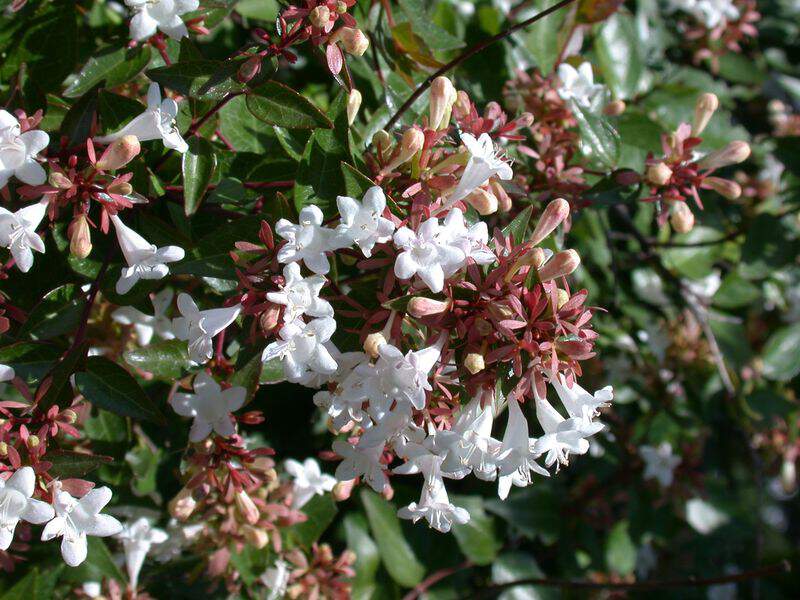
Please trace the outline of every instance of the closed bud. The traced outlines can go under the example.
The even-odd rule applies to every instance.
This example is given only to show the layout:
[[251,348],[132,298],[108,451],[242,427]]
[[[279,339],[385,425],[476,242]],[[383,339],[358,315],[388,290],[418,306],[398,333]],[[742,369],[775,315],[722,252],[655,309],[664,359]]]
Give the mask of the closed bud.
[[608,116],[618,116],[622,114],[626,109],[626,105],[624,101],[620,100],[614,100],[606,105],[603,109],[603,113]]
[[179,521],[186,521],[192,514],[196,506],[196,502],[189,488],[184,487],[168,504],[168,510],[171,516],[175,518]]
[[239,67],[237,74],[237,80],[241,83],[247,83],[257,76],[261,69],[261,63],[262,61],[261,57],[256,55],[249,58]]
[[351,496],[356,480],[355,479],[348,481],[341,481],[336,483],[332,491],[332,495],[335,501],[340,502],[347,500]]
[[72,187],[72,181],[64,174],[60,172],[55,171],[51,172],[48,178],[48,182],[54,187],[61,189],[68,189]]
[[703,169],[712,170],[731,165],[740,163],[747,159],[751,152],[749,144],[743,141],[733,141],[720,150],[715,151],[705,156],[698,162],[698,166]]
[[741,186],[734,181],[716,177],[707,177],[703,182],[702,187],[713,190],[729,200],[734,200],[740,197],[742,192]]
[[346,52],[355,56],[361,56],[365,53],[369,46],[369,39],[360,29],[347,27],[340,27],[332,37],[332,42],[339,41]]
[[336,12],[340,14],[342,14],[346,13],[347,9],[347,5],[343,0],[339,0],[337,3],[336,8]]
[[387,343],[386,339],[382,333],[377,332],[368,335],[365,340],[364,345],[364,350],[366,354],[372,358],[377,358],[379,355],[379,348],[383,345]]
[[534,117],[531,113],[527,112],[523,112],[515,121],[517,127],[522,128],[530,127],[534,121]]
[[530,240],[532,244],[537,245],[551,234],[570,214],[570,204],[565,200],[560,198],[552,201],[548,204],[539,219]]
[[246,491],[242,489],[235,492],[234,499],[237,510],[244,520],[251,525],[257,523],[260,517],[260,513],[256,505]]
[[780,477],[781,486],[786,494],[792,494],[796,491],[797,485],[797,480],[796,465],[794,460],[784,459],[784,460],[781,466]]
[[40,440],[37,435],[29,435],[29,436],[27,440],[27,444],[28,448],[33,449],[37,448],[40,444]]
[[498,211],[504,213],[510,211],[513,205],[512,200],[500,182],[496,179],[491,179],[488,184],[491,191],[497,199],[498,203]]
[[682,201],[679,201],[672,204],[670,216],[670,222],[674,230],[679,233],[687,233],[692,230],[695,222],[695,218],[693,213],[686,203]]
[[673,172],[665,163],[660,162],[656,164],[648,166],[646,172],[645,177],[648,183],[657,186],[662,186],[667,184],[671,179]]
[[106,149],[101,157],[96,164],[96,167],[101,170],[116,170],[126,165],[139,154],[141,149],[138,138],[134,135],[125,135],[120,138],[112,142]]
[[557,293],[557,308],[560,309],[570,300],[570,296],[566,290],[558,288]]
[[354,123],[362,102],[362,94],[355,88],[350,91],[348,97],[346,110],[349,126]]
[[68,233],[70,238],[70,253],[74,256],[80,259],[86,258],[90,253],[92,249],[91,237],[91,233],[86,216],[82,214],[73,220],[68,229]]
[[373,147],[381,152],[385,156],[387,151],[391,149],[394,143],[394,138],[386,131],[382,129],[376,131],[372,138],[371,142]]
[[391,161],[381,170],[385,173],[390,171],[412,159],[423,147],[425,138],[423,132],[414,126],[405,131]]
[[117,182],[112,184],[108,186],[107,191],[110,194],[125,196],[130,195],[133,191],[131,184],[126,182]]
[[280,307],[274,304],[270,304],[270,306],[259,315],[259,326],[263,333],[268,334],[275,330],[280,321]]
[[462,90],[457,92],[456,100],[451,111],[456,118],[461,119],[466,118],[471,113],[471,102],[468,95],[465,91]]
[[485,368],[485,363],[484,358],[481,354],[475,353],[470,353],[465,357],[464,364],[465,368],[473,375],[478,373]]
[[248,543],[257,549],[261,549],[265,547],[270,539],[266,530],[249,525],[245,525],[241,530],[245,539],[246,539]]
[[6,442],[0,442],[0,456],[4,457],[8,455],[8,446]]
[[691,132],[692,136],[698,136],[703,132],[714,113],[719,108],[719,101],[716,95],[712,93],[704,93],[698,99],[695,106],[694,117]]
[[464,199],[470,205],[481,215],[489,215],[497,212],[499,203],[497,197],[489,191],[483,188],[477,188]]
[[457,94],[456,90],[449,78],[443,76],[439,76],[432,82],[431,86],[429,106],[429,127],[434,130],[444,129],[448,125],[452,107],[456,100]]
[[560,252],[555,255],[541,267],[538,270],[539,277],[541,282],[546,282],[564,276],[569,275],[577,269],[581,262],[578,253],[572,249]]
[[486,336],[492,333],[494,329],[490,322],[480,317],[475,320],[474,324],[477,331],[481,336]]
[[418,318],[437,315],[441,314],[449,310],[451,306],[451,302],[449,299],[445,301],[436,300],[423,297],[414,297],[409,302],[407,309],[407,313],[414,317]]
[[77,414],[71,409],[65,409],[61,414],[62,418],[69,424],[74,424],[77,420]]
[[323,28],[329,23],[331,14],[329,8],[325,5],[321,5],[314,8],[309,14],[309,20],[314,27]]

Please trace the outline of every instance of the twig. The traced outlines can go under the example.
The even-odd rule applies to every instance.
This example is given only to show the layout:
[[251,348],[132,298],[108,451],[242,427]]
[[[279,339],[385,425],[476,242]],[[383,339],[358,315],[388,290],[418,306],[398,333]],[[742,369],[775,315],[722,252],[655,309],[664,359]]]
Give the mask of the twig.
[[95,301],[106,272],[108,268],[111,256],[110,245],[109,250],[106,254],[100,269],[89,290],[80,323],[75,333],[75,336],[72,344],[71,349],[77,348],[85,339],[90,315]]
[[487,39],[473,46],[446,64],[422,82],[410,96],[388,121],[385,128],[390,129],[399,119],[428,88],[436,78],[446,73],[489,46],[509,36],[515,32],[528,26],[575,1],[576,0],[561,0],[561,1],[526,20],[512,26]]
[[473,566],[472,562],[468,560],[458,565],[441,569],[433,573],[422,581],[409,592],[403,596],[402,600],[416,600],[431,587],[440,581],[453,574],[462,570],[467,569]]

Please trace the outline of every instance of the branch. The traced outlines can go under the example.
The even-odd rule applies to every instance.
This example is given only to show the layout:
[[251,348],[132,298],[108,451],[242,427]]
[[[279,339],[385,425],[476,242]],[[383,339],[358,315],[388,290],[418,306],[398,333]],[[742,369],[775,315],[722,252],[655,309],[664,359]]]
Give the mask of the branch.
[[446,73],[489,46],[508,37],[515,32],[526,27],[575,1],[576,0],[561,0],[561,1],[526,20],[514,25],[503,31],[474,45],[446,64],[422,82],[412,94],[388,121],[385,127],[388,131],[398,120],[429,87],[436,78]]

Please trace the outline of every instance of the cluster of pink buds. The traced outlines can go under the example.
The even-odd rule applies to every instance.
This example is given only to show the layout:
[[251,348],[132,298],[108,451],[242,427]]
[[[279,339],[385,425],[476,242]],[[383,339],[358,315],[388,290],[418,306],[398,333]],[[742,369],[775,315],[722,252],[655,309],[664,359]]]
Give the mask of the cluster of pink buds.
[[719,71],[719,58],[728,53],[742,53],[742,45],[758,35],[756,24],[760,21],[761,15],[758,11],[756,0],[727,0],[719,4],[724,6],[725,18],[709,20],[709,14],[701,18],[697,16],[678,21],[678,27],[683,33],[694,49],[694,59],[697,63],[708,60],[713,71]]
[[354,551],[346,550],[337,557],[328,544],[316,544],[312,546],[310,559],[306,554],[296,549],[286,554],[287,560],[292,569],[289,575],[289,580],[286,594],[290,599],[311,598],[324,598],[334,600],[348,600],[351,596],[351,584],[350,579],[356,574],[353,568],[356,557]]
[[643,181],[649,186],[650,194],[647,200],[662,203],[659,221],[662,225],[668,218],[674,229],[681,234],[693,229],[695,218],[686,201],[691,197],[698,208],[704,208],[697,190],[704,189],[713,190],[728,199],[737,199],[742,193],[740,185],[734,181],[712,175],[718,169],[743,162],[750,156],[750,146],[744,141],[731,142],[721,149],[705,155],[698,155],[695,149],[702,143],[701,134],[720,104],[715,94],[707,93],[698,97],[692,124],[681,123],[673,133],[662,135],[663,156],[648,155]]

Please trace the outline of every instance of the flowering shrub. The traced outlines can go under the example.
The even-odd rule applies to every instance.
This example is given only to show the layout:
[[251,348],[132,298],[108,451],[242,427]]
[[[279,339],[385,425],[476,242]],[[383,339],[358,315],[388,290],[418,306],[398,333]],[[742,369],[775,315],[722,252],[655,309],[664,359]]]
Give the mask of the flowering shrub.
[[0,566],[5,596],[124,598],[226,597],[287,598],[545,596],[551,587],[620,591],[675,589],[699,596],[788,596],[797,514],[799,326],[798,109],[796,5],[732,0],[627,3],[584,0],[497,2],[198,0],[14,0],[0,21],[0,394]]

